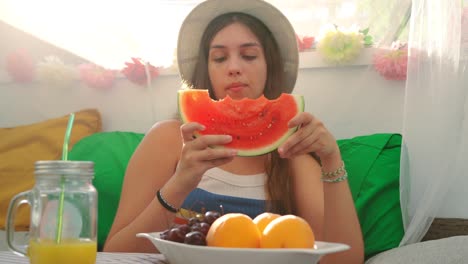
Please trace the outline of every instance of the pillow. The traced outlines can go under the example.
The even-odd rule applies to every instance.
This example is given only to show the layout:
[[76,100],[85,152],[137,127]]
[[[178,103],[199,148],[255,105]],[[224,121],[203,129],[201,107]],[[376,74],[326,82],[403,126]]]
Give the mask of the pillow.
[[143,138],[144,134],[129,132],[102,132],[91,135],[80,140],[69,153],[69,160],[86,160],[95,162],[95,176],[93,183],[98,193],[98,250],[102,250],[102,248],[112,225],[118,206],[124,177],[127,165],[131,156],[138,145]]
[[337,140],[349,175],[348,181],[362,229],[364,241],[366,259],[380,252],[397,247],[402,239],[404,232],[400,202],[399,180],[400,174],[400,154],[402,137],[398,134],[373,134],[347,139]]
[[[33,188],[35,182],[34,177],[34,162],[41,160],[56,160],[61,158],[65,132],[68,123],[69,115],[57,118],[49,119],[45,121],[32,124],[8,128],[0,128],[0,162],[0,195],[0,229],[5,229],[5,224],[7,211],[10,201],[16,194]],[[70,137],[69,148],[72,148],[77,141],[86,136],[101,131],[101,118],[99,112],[94,109],[87,109],[75,113],[74,123]],[[21,206],[16,214],[15,229],[25,231],[29,229],[30,218],[29,207],[25,207]]]
[[[385,250],[397,247],[403,235],[403,227],[400,207],[399,190],[399,171],[401,136],[397,134],[373,134],[347,139],[337,140],[349,175],[349,183],[362,229],[365,243],[365,253],[367,258]],[[98,249],[101,250],[113,222],[118,206],[123,180],[128,162],[135,149],[143,138],[144,134],[129,132],[101,132],[86,137],[75,144],[69,155],[69,160],[89,160],[95,162],[95,178],[93,183],[98,192]]]

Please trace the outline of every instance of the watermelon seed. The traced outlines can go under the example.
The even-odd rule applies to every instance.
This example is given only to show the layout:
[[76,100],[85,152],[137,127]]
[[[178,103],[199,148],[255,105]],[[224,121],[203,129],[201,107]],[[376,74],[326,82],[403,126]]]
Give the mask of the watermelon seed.
[[236,139],[239,140],[240,140],[240,136],[236,136]]

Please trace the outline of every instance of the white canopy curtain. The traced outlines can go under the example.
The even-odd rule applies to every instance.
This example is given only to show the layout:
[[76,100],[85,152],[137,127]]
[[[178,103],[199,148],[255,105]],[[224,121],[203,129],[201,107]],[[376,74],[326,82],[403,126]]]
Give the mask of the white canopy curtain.
[[410,22],[408,76],[406,86],[404,112],[403,143],[401,161],[401,197],[405,234],[400,245],[412,244],[421,240],[435,217],[441,217],[441,210],[445,210],[444,217],[467,217],[456,214],[457,208],[463,212],[462,203],[453,204],[455,198],[451,197],[450,209],[443,204],[451,191],[468,183],[468,101],[468,76],[466,56],[466,43],[462,44],[461,23],[463,6],[462,1],[432,0],[412,0],[412,16]]

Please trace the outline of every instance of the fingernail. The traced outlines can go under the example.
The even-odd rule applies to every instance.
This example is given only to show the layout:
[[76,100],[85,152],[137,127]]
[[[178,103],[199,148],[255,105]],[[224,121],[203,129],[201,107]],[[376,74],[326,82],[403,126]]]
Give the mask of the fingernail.
[[225,139],[229,141],[232,141],[232,136],[228,135],[225,135]]
[[230,153],[231,155],[232,156],[237,156],[237,150],[233,149],[233,151],[232,149]]

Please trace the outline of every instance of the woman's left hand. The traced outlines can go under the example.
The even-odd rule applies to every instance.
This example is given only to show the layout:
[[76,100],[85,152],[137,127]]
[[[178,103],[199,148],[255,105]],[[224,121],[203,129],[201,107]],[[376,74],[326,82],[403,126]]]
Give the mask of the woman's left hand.
[[296,156],[312,152],[315,152],[321,159],[339,153],[339,148],[333,135],[328,130],[321,121],[308,112],[302,112],[289,121],[288,126],[291,128],[298,126],[298,130],[294,134],[289,137],[287,141],[280,146],[278,150],[281,157],[284,158],[292,158]]

